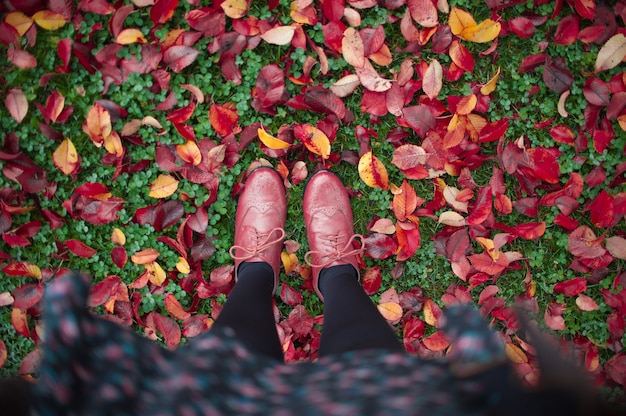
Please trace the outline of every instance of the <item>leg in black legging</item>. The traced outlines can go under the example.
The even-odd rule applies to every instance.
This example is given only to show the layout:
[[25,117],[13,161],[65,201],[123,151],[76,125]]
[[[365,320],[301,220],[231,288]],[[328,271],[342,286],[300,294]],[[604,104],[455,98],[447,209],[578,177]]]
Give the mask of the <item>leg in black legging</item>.
[[283,361],[284,357],[276,328],[272,306],[272,291],[274,283],[274,273],[269,263],[257,262],[243,262],[239,267],[237,275],[238,280],[228,297],[227,301],[212,328],[229,327],[235,331],[236,336],[250,351]]
[[350,265],[332,266],[321,271],[319,281],[319,287],[324,297],[324,321],[319,354],[321,356],[357,350],[370,349],[382,349],[395,352],[404,352],[404,348],[385,319],[380,314],[357,280],[356,270]]

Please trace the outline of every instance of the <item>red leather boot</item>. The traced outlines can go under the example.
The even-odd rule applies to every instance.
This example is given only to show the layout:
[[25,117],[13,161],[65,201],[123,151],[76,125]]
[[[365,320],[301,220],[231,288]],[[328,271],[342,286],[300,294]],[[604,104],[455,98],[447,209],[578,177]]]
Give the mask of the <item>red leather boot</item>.
[[228,252],[235,261],[235,277],[237,281],[237,268],[243,262],[268,262],[274,271],[274,292],[278,285],[278,277],[280,272],[282,241],[285,235],[284,229],[287,209],[285,192],[282,179],[276,171],[267,167],[262,167],[255,170],[248,176],[243,190],[239,198],[235,221],[235,229],[234,244]]
[[[313,285],[316,292],[323,302],[323,297],[319,289],[319,275],[322,269],[333,266],[350,264],[354,267],[360,279],[357,257],[364,249],[364,241],[363,236],[354,233],[352,212],[348,194],[340,179],[334,174],[329,171],[319,171],[312,176],[307,185],[304,194],[303,211],[310,251],[305,254],[305,262],[312,268]],[[355,240],[359,242],[360,248],[353,247]]]

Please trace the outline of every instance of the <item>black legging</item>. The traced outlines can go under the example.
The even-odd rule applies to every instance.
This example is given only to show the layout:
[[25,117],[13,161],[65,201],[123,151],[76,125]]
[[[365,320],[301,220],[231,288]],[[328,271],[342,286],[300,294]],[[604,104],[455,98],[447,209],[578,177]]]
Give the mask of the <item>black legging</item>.
[[[319,356],[366,349],[382,349],[401,353],[404,349],[389,325],[375,307],[358,282],[356,272],[352,266],[344,265],[327,268],[320,275],[320,290],[324,296],[324,324],[320,345]],[[238,339],[251,351],[283,361],[284,357],[276,329],[272,305],[273,272],[268,263],[244,263],[239,266],[238,280],[213,327],[229,327],[233,329]]]

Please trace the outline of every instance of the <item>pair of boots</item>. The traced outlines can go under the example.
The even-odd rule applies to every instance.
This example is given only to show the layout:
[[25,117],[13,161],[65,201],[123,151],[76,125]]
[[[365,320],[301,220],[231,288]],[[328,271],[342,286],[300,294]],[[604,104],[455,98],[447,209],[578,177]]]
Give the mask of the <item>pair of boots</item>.
[[[351,265],[355,269],[357,277],[360,278],[357,256],[364,248],[363,236],[354,233],[352,212],[348,195],[344,186],[338,177],[331,172],[323,170],[313,174],[306,187],[303,200],[303,211],[310,251],[306,253],[305,260],[312,270],[313,286],[320,299],[324,300],[319,287],[319,278],[321,271],[332,266]],[[287,206],[283,180],[275,170],[267,167],[255,169],[247,178],[244,189],[240,196],[236,215],[234,244],[229,251],[235,261],[236,279],[239,266],[242,262],[264,262],[270,265],[274,273],[274,293],[277,287],[281,261],[282,242],[285,236],[284,228],[286,219]],[[359,243],[360,247],[354,248],[355,241]]]

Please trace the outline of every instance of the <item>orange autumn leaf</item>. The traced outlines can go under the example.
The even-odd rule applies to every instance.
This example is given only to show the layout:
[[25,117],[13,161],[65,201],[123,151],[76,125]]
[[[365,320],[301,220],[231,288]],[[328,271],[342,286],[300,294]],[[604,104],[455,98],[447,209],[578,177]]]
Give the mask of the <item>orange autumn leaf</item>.
[[95,103],[93,107],[89,111],[87,115],[86,127],[87,133],[97,147],[101,147],[104,141],[104,138],[109,136],[112,131],[112,127],[110,115],[108,111],[98,103]]
[[231,101],[222,105],[211,104],[209,114],[210,123],[214,130],[219,134],[226,137],[227,135],[237,131],[239,127],[238,124],[239,116],[236,107]]
[[185,310],[173,294],[169,293],[164,296],[164,304],[168,312],[172,316],[177,319],[182,320],[189,318],[191,314]]
[[423,343],[429,350],[437,352],[440,351],[444,351],[450,345],[450,341],[446,338],[442,331],[438,331],[427,337],[422,340]]
[[298,124],[294,126],[294,136],[300,140],[306,147],[309,151],[320,156],[324,159],[328,159],[331,147],[329,139],[323,131],[309,124]]
[[149,195],[151,197],[160,199],[165,198],[173,194],[177,190],[179,182],[178,180],[171,176],[166,174],[160,174],[151,185]]
[[[496,85],[499,78],[501,72],[501,68],[499,66],[498,69],[495,75],[485,84],[481,87],[480,92],[483,95],[488,95],[492,93],[496,88]],[[569,89],[568,91],[567,90],[569,96]]]
[[404,221],[416,210],[418,203],[418,198],[416,193],[412,186],[405,180],[404,180],[400,188],[400,192],[394,195],[392,203],[392,207],[394,214],[399,221]]
[[189,140],[184,144],[176,145],[176,149],[177,153],[181,158],[184,162],[191,163],[195,166],[201,163],[202,157],[200,150],[195,142]]
[[358,165],[359,176],[364,183],[373,188],[380,188],[387,190],[389,186],[387,170],[381,161],[370,151],[361,156]]
[[70,139],[66,138],[53,153],[53,164],[66,175],[74,174],[80,166],[78,154],[74,145]]
[[456,113],[460,115],[468,115],[473,111],[476,106],[477,102],[477,98],[475,94],[471,94],[470,96],[466,96],[460,99],[457,105]]
[[456,7],[453,7],[451,11],[448,23],[453,34],[465,40],[478,43],[488,42],[496,38],[500,32],[501,28],[501,24],[490,19],[485,20],[479,24],[477,24],[472,15],[464,10]]
[[238,19],[243,17],[247,13],[248,9],[248,2],[245,0],[224,0],[220,5],[224,12],[224,14],[232,19]]
[[41,10],[34,14],[32,17],[36,24],[42,28],[48,30],[55,30],[63,27],[66,23],[64,16],[58,13],[47,10]]
[[257,131],[259,138],[264,145],[271,149],[276,150],[290,148],[291,144],[283,141],[273,136],[268,133],[260,126]]
[[18,11],[14,11],[6,15],[5,22],[14,28],[15,28],[19,36],[22,36],[29,30],[33,23],[33,19]]
[[509,342],[505,346],[505,352],[508,358],[514,363],[519,364],[528,362],[528,358],[524,352],[517,346]]
[[149,248],[140,251],[131,256],[131,261],[135,264],[142,265],[154,262],[159,256],[159,252],[153,248]]
[[378,310],[383,317],[388,321],[393,322],[398,321],[402,316],[402,307],[398,303],[394,302],[385,302],[377,305]]
[[143,34],[139,29],[133,28],[128,28],[121,31],[116,38],[115,42],[121,45],[126,45],[136,43],[146,43],[147,41]]

